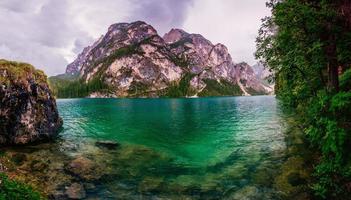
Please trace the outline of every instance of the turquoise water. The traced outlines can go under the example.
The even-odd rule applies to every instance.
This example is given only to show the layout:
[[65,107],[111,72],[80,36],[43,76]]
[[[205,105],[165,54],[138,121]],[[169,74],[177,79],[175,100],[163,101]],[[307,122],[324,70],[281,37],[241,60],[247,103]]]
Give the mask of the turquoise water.
[[224,162],[229,156],[237,156],[254,157],[261,154],[273,153],[284,145],[283,128],[278,106],[274,97],[268,96],[259,96],[257,97],[236,97],[189,99],[82,99],[58,100],[59,111],[64,121],[64,131],[61,135],[68,138],[90,138],[102,140],[113,140],[123,144],[124,143],[144,145],[157,151],[163,152],[174,158],[177,163],[189,166],[202,166],[214,165],[220,162]]
[[[6,168],[6,174],[33,186],[50,199],[66,199],[70,196],[81,199],[220,199],[248,200],[265,199],[271,200],[290,199],[308,199],[308,187],[310,175],[308,157],[312,156],[304,143],[303,134],[292,117],[283,112],[275,96],[254,96],[252,97],[228,97],[177,99],[61,99],[57,100],[59,112],[64,122],[63,128],[56,140],[44,143],[17,147],[2,147],[0,151],[7,152],[0,157],[0,161]],[[109,148],[99,145],[100,141],[118,142],[118,147]]]
[[[87,196],[108,199],[124,198],[131,199],[151,199],[155,198],[176,199],[236,199],[249,198],[279,199],[279,192],[273,187],[276,174],[281,164],[286,158],[286,141],[285,130],[286,122],[277,101],[274,96],[256,96],[254,97],[231,97],[209,98],[179,99],[62,99],[57,102],[60,114],[64,121],[64,129],[61,134],[60,151],[69,156],[85,155],[98,163],[104,163],[109,178],[102,178],[95,182],[94,190],[87,189]],[[99,140],[110,140],[118,142],[121,146],[116,150],[101,149],[95,146],[94,142]]]

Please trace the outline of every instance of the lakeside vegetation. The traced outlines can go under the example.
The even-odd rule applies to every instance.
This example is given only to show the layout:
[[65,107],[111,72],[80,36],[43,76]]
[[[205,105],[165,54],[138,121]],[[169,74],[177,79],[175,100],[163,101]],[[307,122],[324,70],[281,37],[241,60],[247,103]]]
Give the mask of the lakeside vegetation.
[[33,66],[27,63],[13,61],[3,60],[5,59],[0,59],[0,72],[4,74],[6,74],[6,76],[0,76],[0,83],[5,85],[9,85],[12,81],[20,79],[22,79],[22,77],[26,77],[30,75],[30,73],[33,77],[36,82],[40,83],[46,83],[47,77],[44,73],[43,71],[35,69]]
[[225,80],[222,80],[219,82],[215,80],[209,79],[205,79],[204,81],[206,84],[206,88],[203,89],[199,94],[200,97],[211,96],[241,96],[243,92],[242,92],[240,88],[237,84],[233,84]]
[[51,89],[54,95],[58,98],[80,98],[85,97],[92,93],[92,92],[101,91],[108,91],[108,86],[98,77],[95,78],[88,82],[86,82],[78,77],[74,77],[65,75],[58,75],[60,76],[49,77],[48,81]]
[[349,153],[351,149],[351,52],[351,5],[349,1],[322,0],[318,1],[287,0],[283,1],[271,0],[267,5],[272,9],[272,16],[264,19],[257,40],[257,50],[256,55],[265,65],[270,67],[275,72],[276,84],[276,93],[279,99],[288,107],[294,108],[300,117],[303,128],[311,144],[311,148],[317,149],[320,155],[316,162],[314,177],[315,181],[311,187],[317,197],[325,199],[349,199],[351,179],[351,158]]
[[17,181],[9,179],[9,177],[3,173],[0,173],[0,200],[38,200],[43,199],[45,198],[41,197],[40,193],[36,191],[34,191],[32,187]]

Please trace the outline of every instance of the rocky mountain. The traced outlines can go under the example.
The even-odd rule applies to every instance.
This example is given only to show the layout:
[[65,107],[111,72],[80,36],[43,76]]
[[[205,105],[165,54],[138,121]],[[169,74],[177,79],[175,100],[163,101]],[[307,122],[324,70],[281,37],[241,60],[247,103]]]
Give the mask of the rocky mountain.
[[55,99],[49,88],[46,75],[41,71],[35,70],[33,66],[25,63],[20,63],[3,60],[0,59],[0,145],[20,144],[24,144],[52,138],[56,136],[63,122],[58,113]]
[[252,69],[253,69],[257,79],[260,80],[261,84],[265,87],[267,87],[267,91],[271,91],[270,95],[274,93],[274,81],[273,72],[271,71],[260,63],[258,63],[254,65],[253,64]]
[[264,86],[256,75],[252,67],[245,63],[235,64],[232,59],[226,47],[222,44],[213,44],[201,35],[197,34],[191,34],[179,29],[173,29],[162,37],[157,32],[152,26],[140,21],[130,23],[119,23],[111,25],[106,34],[92,45],[85,48],[75,61],[68,65],[65,74],[50,78],[50,83],[58,97],[77,97],[81,96],[100,97],[155,97],[166,96],[170,97],[203,96],[242,95],[267,94],[271,92],[271,88]]

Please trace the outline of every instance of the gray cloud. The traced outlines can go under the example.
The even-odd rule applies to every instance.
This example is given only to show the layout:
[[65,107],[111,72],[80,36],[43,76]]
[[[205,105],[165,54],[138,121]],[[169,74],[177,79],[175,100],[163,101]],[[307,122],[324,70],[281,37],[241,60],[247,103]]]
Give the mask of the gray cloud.
[[24,0],[4,0],[0,2],[0,7],[4,8],[11,11],[18,12],[32,12],[32,11],[37,9],[44,1],[42,0],[22,1]]
[[61,73],[68,62],[66,58],[70,53],[70,47],[76,38],[84,38],[88,37],[86,33],[78,30],[70,21],[69,6],[68,1],[64,0],[56,1],[38,0],[28,1],[14,0],[1,1],[0,8],[0,23],[3,28],[0,32],[0,57],[20,61],[28,62],[43,70],[49,75]]
[[81,52],[83,48],[91,44],[96,38],[105,33],[109,25],[117,22],[143,20],[154,25],[158,29],[162,32],[164,32],[172,27],[181,25],[186,15],[186,7],[192,0],[182,0],[178,1],[170,0],[150,0],[142,1],[134,0],[129,2],[122,0],[77,0],[73,1],[67,0],[0,0],[0,24],[3,28],[0,32],[0,58],[4,58],[21,61],[28,62],[45,71],[47,74],[52,75],[64,72],[66,65],[75,58],[76,55]]
[[143,1],[137,0],[133,0],[133,4],[137,5],[136,8],[131,15],[130,20],[133,21],[142,19],[141,20],[151,23],[157,30],[160,34],[164,34],[172,28],[182,26],[187,14],[188,9],[193,5],[193,0],[147,0]]
[[265,0],[249,0],[245,1],[233,0],[134,0],[127,1],[121,0],[6,0],[0,0],[0,24],[2,28],[0,32],[0,58],[28,62],[43,70],[49,75],[63,73],[67,64],[72,61],[83,49],[106,32],[110,24],[121,22],[130,22],[138,20],[142,20],[152,25],[162,34],[174,27],[183,28],[189,32],[200,33],[212,41],[224,43],[229,49],[236,60],[244,60],[253,61],[254,46],[253,41],[259,25],[259,19],[265,15],[264,4]]

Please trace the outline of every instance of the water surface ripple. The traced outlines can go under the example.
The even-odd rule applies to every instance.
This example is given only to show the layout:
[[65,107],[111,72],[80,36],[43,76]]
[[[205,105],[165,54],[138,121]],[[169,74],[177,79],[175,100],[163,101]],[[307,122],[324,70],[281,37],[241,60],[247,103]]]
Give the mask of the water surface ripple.
[[[307,168],[306,155],[311,155],[304,147],[301,131],[295,128],[294,120],[282,112],[278,102],[274,96],[256,96],[252,97],[225,97],[182,99],[57,99],[59,112],[65,124],[59,138],[51,142],[20,147],[2,147],[0,151],[7,151],[0,158],[0,162],[6,166],[9,176],[19,179],[33,186],[51,199],[66,199],[70,196],[88,199],[229,199],[239,200],[276,199],[307,199],[306,190],[310,173]],[[107,147],[97,143],[103,141],[118,142],[118,146],[114,148]]]

